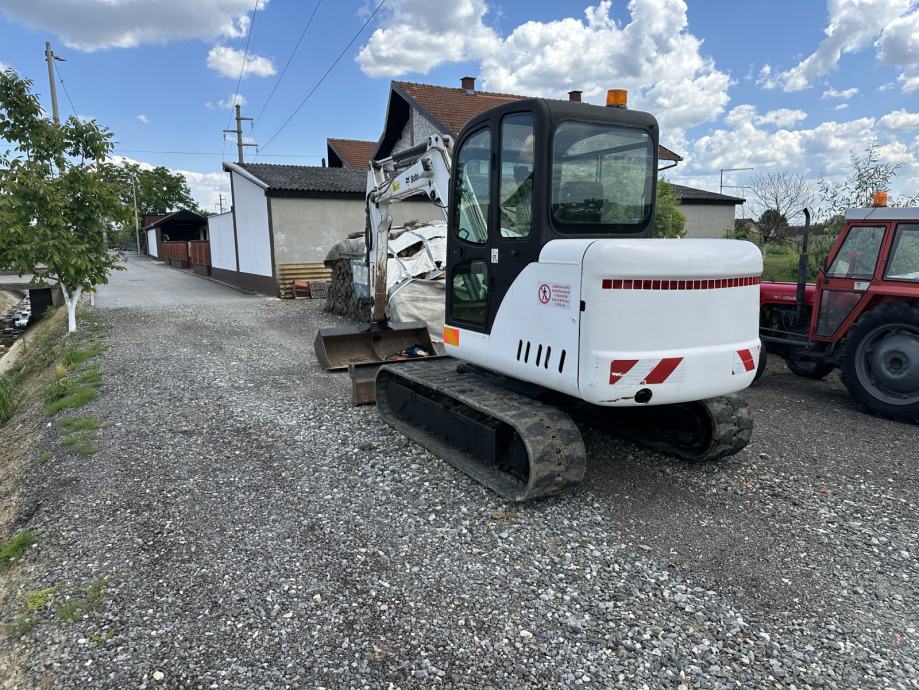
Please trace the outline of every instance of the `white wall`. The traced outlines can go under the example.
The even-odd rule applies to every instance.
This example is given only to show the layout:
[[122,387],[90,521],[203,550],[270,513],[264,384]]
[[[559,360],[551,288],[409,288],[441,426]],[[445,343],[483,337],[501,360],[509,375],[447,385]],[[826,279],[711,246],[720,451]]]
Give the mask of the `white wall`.
[[684,229],[688,238],[722,238],[726,231],[733,228],[735,216],[735,208],[733,204],[679,204],[678,209],[686,220]]
[[221,269],[236,271],[236,257],[233,230],[232,212],[225,213],[208,217],[208,232],[210,240],[211,260],[212,266]]
[[147,244],[149,256],[158,257],[158,249],[156,239],[156,233],[155,229],[153,230],[146,230],[147,238]]
[[[270,200],[276,264],[322,262],[331,248],[350,233],[363,232],[365,225],[365,203],[362,199],[283,198],[273,196]],[[415,201],[392,204],[393,225],[399,225],[411,220],[444,222],[443,211],[432,203]]]
[[236,218],[236,235],[239,254],[239,272],[272,277],[271,250],[268,225],[268,206],[264,189],[235,172],[231,172],[232,177],[234,210]]

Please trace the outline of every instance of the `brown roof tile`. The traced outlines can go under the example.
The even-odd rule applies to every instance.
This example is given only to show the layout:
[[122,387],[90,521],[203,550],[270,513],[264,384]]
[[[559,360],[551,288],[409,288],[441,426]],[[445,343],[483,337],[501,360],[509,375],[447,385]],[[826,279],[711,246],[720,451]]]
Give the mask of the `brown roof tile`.
[[[394,81],[393,86],[398,92],[410,99],[439,125],[455,137],[466,123],[474,117],[491,108],[529,97],[517,95],[488,92],[476,90],[473,94],[466,93],[463,89],[408,82]],[[682,157],[663,146],[659,146],[659,156],[660,160],[683,161]]]
[[365,171],[372,156],[377,146],[377,141],[369,141],[345,139],[335,139],[329,138],[327,141],[327,146],[343,163],[345,167]]

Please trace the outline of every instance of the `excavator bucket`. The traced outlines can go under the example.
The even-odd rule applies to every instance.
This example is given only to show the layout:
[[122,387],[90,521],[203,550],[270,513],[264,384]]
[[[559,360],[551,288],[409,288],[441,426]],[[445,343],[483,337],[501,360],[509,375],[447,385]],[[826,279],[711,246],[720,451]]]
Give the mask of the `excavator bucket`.
[[[321,366],[328,371],[346,369],[351,364],[383,362],[401,358],[402,353],[410,352],[415,348],[430,356],[436,355],[426,323],[417,321],[401,323],[373,323],[361,326],[320,329],[314,343],[315,354]],[[412,355],[403,355],[407,358]]]

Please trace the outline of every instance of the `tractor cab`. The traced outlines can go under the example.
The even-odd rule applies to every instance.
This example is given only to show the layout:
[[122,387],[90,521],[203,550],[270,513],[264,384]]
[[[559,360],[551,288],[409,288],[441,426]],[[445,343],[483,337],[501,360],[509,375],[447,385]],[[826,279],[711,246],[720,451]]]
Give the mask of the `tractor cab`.
[[794,374],[820,380],[837,366],[852,396],[870,410],[887,416],[919,420],[919,208],[887,208],[885,195],[879,194],[874,207],[849,209],[844,226],[829,253],[815,285],[804,284],[807,255],[807,233],[806,229],[798,284],[764,283],[761,289],[761,337],[767,352],[782,356]]

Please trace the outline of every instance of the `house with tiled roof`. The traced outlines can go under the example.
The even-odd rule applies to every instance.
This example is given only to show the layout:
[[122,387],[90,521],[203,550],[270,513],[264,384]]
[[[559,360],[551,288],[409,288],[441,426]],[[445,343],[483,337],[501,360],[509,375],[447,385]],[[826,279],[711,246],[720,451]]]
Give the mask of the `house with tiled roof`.
[[[462,77],[459,88],[408,82],[392,81],[383,132],[373,156],[378,160],[423,141],[432,134],[449,135],[455,139],[464,125],[474,117],[491,108],[530,97],[518,95],[482,91],[475,88],[475,77]],[[659,160],[672,163],[661,168],[671,167],[682,160],[680,156],[665,147],[659,146]],[[569,100],[580,102],[582,91],[572,91],[568,93]]]
[[377,141],[371,141],[347,139],[338,139],[328,138],[327,143],[327,158],[329,167],[338,168],[342,167],[366,171],[368,164],[376,149]]

